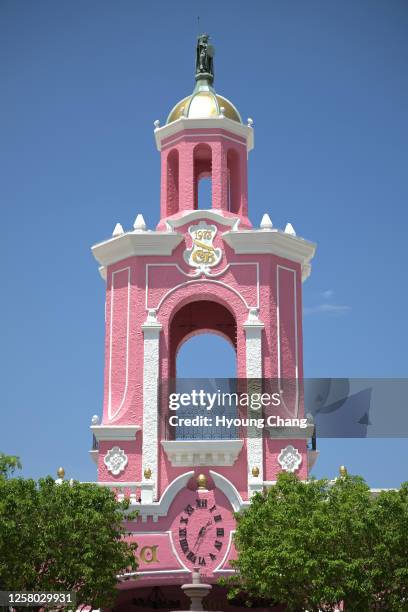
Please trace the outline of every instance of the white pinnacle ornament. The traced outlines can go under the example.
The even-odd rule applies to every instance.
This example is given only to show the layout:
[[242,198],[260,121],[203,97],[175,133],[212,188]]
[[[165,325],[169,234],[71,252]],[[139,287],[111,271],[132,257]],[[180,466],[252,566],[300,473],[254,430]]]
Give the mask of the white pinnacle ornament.
[[296,236],[296,233],[291,223],[287,223],[284,232],[290,235]]
[[117,223],[113,231],[112,236],[115,237],[120,235],[124,233],[124,231],[122,225],[119,223]]
[[260,228],[266,230],[272,229],[273,225],[272,221],[270,217],[266,212],[261,219]]
[[146,225],[144,218],[142,214],[138,214],[136,217],[135,221],[133,226],[136,231],[146,231],[147,226]]

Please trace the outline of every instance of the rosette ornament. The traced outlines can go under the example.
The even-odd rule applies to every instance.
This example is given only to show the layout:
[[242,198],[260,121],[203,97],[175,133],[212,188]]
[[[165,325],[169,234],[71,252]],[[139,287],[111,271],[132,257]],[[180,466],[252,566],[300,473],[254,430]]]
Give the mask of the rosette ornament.
[[109,472],[115,476],[123,472],[128,462],[128,458],[123,449],[119,448],[118,446],[114,446],[109,450],[104,459],[104,462]]

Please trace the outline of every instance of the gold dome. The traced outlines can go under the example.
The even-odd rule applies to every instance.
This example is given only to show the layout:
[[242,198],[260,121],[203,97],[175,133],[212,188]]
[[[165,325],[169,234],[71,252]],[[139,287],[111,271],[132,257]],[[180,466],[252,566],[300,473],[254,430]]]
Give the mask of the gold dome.
[[217,94],[211,88],[203,91],[196,91],[192,94],[184,98],[175,105],[168,116],[166,124],[168,124],[182,117],[198,119],[205,118],[214,118],[220,116],[220,108],[224,107],[224,116],[239,123],[243,123],[238,111],[232,103],[227,99]]
[[195,75],[196,85],[192,94],[184,98],[174,106],[169,115],[166,122],[168,124],[174,122],[182,117],[194,119],[213,118],[223,116],[242,124],[242,120],[238,111],[234,105],[227,99],[217,94],[213,87],[214,77],[214,58],[215,50],[212,44],[209,42],[210,38],[209,34],[203,33],[197,37],[196,52],[196,68]]

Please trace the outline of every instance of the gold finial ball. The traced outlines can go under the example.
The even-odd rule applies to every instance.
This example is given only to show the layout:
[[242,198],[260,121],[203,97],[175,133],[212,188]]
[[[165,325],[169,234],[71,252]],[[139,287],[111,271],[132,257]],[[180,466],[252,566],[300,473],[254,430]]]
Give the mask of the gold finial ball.
[[205,474],[199,474],[199,477],[198,475],[197,480],[198,490],[206,490],[207,488],[207,478]]
[[260,472],[259,467],[255,466],[252,469],[252,476],[256,478],[259,477]]
[[152,474],[152,470],[150,468],[146,468],[144,471],[144,478],[147,479],[151,479]]
[[341,465],[339,469],[339,471],[340,477],[344,477],[347,476],[348,472],[346,467],[343,465]]
[[59,467],[57,471],[57,476],[62,479],[63,479],[65,475],[65,471],[63,467]]

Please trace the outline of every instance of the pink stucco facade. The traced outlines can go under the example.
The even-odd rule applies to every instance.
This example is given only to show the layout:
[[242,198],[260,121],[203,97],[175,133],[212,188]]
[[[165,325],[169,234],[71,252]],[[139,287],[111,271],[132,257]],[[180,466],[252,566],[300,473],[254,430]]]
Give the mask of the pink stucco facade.
[[[106,309],[104,399],[101,423],[92,428],[99,442],[97,452],[98,480],[118,487],[118,492],[131,494],[141,517],[128,526],[139,546],[139,577],[135,583],[132,576],[120,584],[121,591],[187,582],[189,573],[196,564],[211,583],[231,571],[230,561],[235,553],[232,538],[234,527],[233,512],[245,508],[252,494],[273,483],[284,466],[280,458],[284,449],[293,448],[297,458],[295,471],[302,480],[308,478],[308,447],[306,437],[282,436],[266,429],[258,443],[251,440],[241,428],[238,444],[225,440],[218,446],[211,441],[204,450],[198,450],[186,440],[170,440],[167,433],[168,401],[160,386],[177,377],[176,364],[178,348],[194,334],[206,332],[221,334],[235,348],[237,378],[278,379],[292,381],[282,416],[304,417],[301,384],[303,373],[302,316],[302,281],[314,250],[309,243],[270,228],[254,229],[248,217],[247,160],[250,129],[240,125],[241,135],[227,118],[216,127],[193,126],[159,134],[161,161],[161,214],[156,230],[150,232],[141,228],[96,245],[93,253],[103,266],[106,279]],[[199,210],[197,201],[198,183],[203,176],[212,178],[212,210]],[[210,525],[201,545],[200,534],[203,520]],[[206,475],[206,487],[197,488],[198,475]]]

